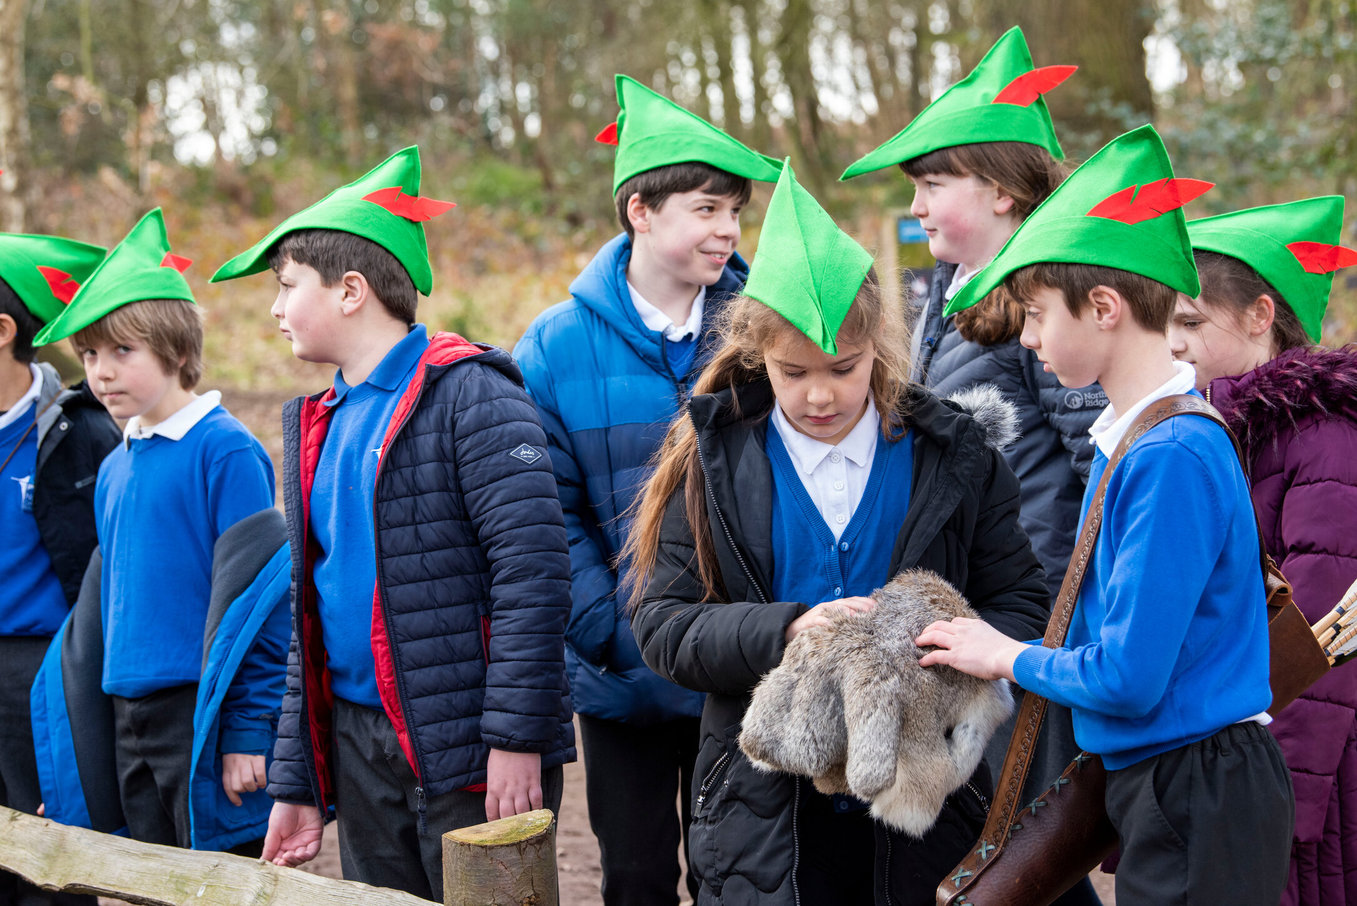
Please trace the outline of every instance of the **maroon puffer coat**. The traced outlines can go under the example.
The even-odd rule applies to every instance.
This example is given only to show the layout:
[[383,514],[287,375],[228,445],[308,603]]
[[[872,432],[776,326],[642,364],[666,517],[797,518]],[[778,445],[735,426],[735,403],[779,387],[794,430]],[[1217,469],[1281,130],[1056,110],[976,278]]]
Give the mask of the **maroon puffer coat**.
[[[1210,401],[1222,412],[1243,445],[1265,545],[1292,584],[1296,601],[1312,623],[1330,609],[1357,576],[1357,344],[1337,350],[1294,349],[1239,377],[1218,379],[1210,383]],[[1277,717],[1271,727],[1280,742],[1292,774],[1297,799],[1291,875],[1283,903],[1323,906],[1357,903],[1357,666],[1347,665],[1332,671]]]

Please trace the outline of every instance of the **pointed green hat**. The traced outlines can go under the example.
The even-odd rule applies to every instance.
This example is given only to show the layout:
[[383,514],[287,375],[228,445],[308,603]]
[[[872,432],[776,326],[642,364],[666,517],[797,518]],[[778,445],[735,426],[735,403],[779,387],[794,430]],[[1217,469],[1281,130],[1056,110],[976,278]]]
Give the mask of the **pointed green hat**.
[[615,83],[620,111],[617,120],[599,133],[596,141],[617,146],[613,192],[617,191],[625,181],[640,173],[663,166],[689,162],[700,162],[751,180],[776,182],[782,165],[776,160],[754,151],[708,122],[631,78],[618,73]]
[[873,262],[873,256],[839,228],[812,196],[799,185],[787,161],[769,203],[755,257],[743,293],[775,310],[829,355],[837,355],[836,335]]
[[171,252],[161,208],[156,208],[146,214],[108,255],[81,286],[66,309],[37,335],[33,344],[43,345],[69,337],[124,305],[149,299],[179,299],[194,303],[192,292],[182,272],[193,262]]
[[1243,261],[1279,292],[1298,317],[1309,338],[1320,343],[1322,319],[1328,303],[1334,270],[1357,263],[1357,251],[1340,246],[1345,199],[1341,196],[1323,196],[1282,204],[1259,207],[1191,221],[1186,224],[1192,248],[1223,254]]
[[268,268],[267,255],[269,249],[288,233],[306,229],[327,229],[352,233],[377,243],[397,258],[420,293],[427,295],[432,291],[432,273],[423,223],[454,207],[453,203],[420,197],[421,165],[418,146],[411,146],[397,152],[359,179],[330,193],[321,200],[286,219],[250,249],[226,262],[211,278],[212,283],[262,272]]
[[1062,83],[1078,67],[1066,65],[1035,68],[1022,31],[1015,25],[1000,38],[970,74],[944,91],[899,133],[848,167],[839,179],[844,180],[906,161],[943,148],[982,142],[1016,141],[1041,146],[1059,161],[1063,156],[1049,112],[1041,95]]
[[13,290],[31,314],[45,324],[57,318],[105,256],[105,248],[55,236],[0,233],[0,276]]
[[1072,173],[1019,227],[992,261],[947,303],[945,316],[971,307],[997,287],[1008,275],[1028,265],[1044,262],[1087,264],[1124,270],[1153,279],[1195,298],[1200,289],[1181,207],[1213,186],[1200,180],[1175,178],[1165,147],[1153,126],[1145,125],[1113,140]]

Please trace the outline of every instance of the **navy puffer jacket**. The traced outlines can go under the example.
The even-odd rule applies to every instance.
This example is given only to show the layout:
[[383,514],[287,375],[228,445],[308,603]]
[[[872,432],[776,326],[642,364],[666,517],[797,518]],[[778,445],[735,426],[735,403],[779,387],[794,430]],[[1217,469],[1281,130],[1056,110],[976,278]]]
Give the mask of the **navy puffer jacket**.
[[[541,754],[544,769],[575,760],[572,717],[564,669],[564,630],[570,604],[567,542],[543,433],[516,366],[505,351],[439,332],[433,338],[397,408],[381,449],[375,497],[377,565],[372,644],[382,703],[426,797],[485,782],[488,748]],[[284,408],[284,489],[293,559],[293,632],[285,700],[268,790],[274,799],[325,806],[334,805],[330,750],[332,708],[312,570],[317,548],[309,530],[309,489],[329,421],[325,394],[290,401]]]

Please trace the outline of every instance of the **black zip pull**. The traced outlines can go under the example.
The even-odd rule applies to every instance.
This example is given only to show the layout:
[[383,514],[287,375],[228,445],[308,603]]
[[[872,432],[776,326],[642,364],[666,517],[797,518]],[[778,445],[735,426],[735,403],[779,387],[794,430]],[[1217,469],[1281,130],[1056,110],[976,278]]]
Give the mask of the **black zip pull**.
[[424,790],[422,786],[417,786],[415,790],[417,806],[418,822],[418,835],[422,837],[427,835],[427,821],[426,810],[427,804]]

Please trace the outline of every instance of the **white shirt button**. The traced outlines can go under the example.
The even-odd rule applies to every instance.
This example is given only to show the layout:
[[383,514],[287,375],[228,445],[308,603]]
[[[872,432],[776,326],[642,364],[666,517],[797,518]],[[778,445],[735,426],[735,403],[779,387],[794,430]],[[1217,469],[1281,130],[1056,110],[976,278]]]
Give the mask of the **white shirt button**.
[[840,491],[844,489],[845,485],[844,481],[836,481],[834,484],[834,489]]
[[836,523],[840,524],[844,524],[847,520],[847,515],[840,513],[835,517]]
[[842,457],[842,454],[836,450],[830,454],[830,458],[831,462],[837,463],[841,461]]

